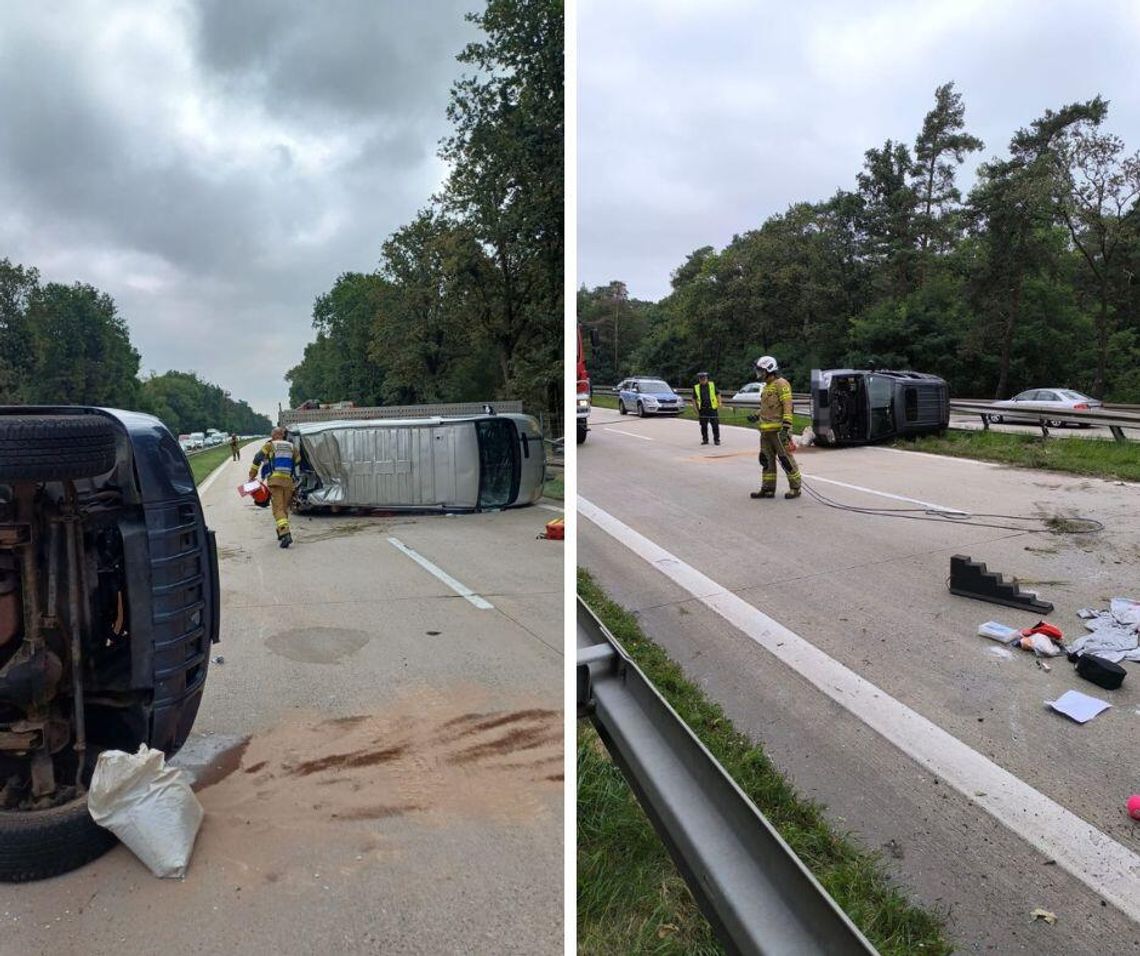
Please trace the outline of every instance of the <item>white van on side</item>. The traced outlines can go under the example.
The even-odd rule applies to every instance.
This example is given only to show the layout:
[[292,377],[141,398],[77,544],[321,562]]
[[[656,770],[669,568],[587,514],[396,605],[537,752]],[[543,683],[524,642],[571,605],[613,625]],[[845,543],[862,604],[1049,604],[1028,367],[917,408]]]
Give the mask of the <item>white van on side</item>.
[[544,442],[536,419],[523,414],[486,414],[453,418],[345,420],[293,424],[287,438],[299,444],[302,462],[296,502],[300,509],[329,506],[374,507],[401,510],[485,511],[530,504],[541,496],[545,470]]

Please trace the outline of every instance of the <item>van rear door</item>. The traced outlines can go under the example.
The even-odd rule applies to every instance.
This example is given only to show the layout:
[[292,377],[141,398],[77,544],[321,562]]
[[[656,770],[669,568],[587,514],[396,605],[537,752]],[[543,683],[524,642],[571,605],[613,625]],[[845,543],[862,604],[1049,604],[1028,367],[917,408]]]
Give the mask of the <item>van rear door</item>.
[[822,441],[830,443],[834,440],[831,424],[831,413],[829,397],[830,376],[826,373],[819,369],[812,369],[810,391],[812,422],[812,430]]

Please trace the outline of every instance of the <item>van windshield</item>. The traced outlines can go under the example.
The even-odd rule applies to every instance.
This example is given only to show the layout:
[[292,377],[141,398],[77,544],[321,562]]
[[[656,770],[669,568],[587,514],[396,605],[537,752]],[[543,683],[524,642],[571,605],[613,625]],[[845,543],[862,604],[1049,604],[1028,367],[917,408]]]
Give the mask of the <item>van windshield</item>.
[[477,420],[476,427],[479,447],[480,469],[478,507],[482,509],[503,508],[512,503],[518,495],[521,465],[515,425],[510,419],[499,419]]

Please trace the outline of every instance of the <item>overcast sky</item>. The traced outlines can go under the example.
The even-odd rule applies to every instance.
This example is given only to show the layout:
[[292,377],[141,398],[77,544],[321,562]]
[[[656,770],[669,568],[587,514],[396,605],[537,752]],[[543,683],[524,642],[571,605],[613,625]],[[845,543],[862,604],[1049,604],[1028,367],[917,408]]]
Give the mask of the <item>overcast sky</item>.
[[[656,300],[670,292],[669,276],[691,251],[707,244],[719,248],[796,202],[826,200],[839,188],[854,189],[865,151],[889,138],[913,144],[939,84],[953,80],[965,103],[967,129],[986,143],[981,159],[1004,155],[1012,133],[1050,109],[1100,93],[1111,102],[1105,128],[1122,136],[1130,152],[1140,148],[1140,4],[1134,0],[936,0],[903,2],[828,0],[579,0],[579,61],[578,282],[591,288],[622,279],[633,297]],[[973,179],[974,160],[958,181],[964,192]]]
[[39,268],[43,281],[87,282],[110,294],[127,322],[144,371],[191,370],[272,417],[289,396],[283,373],[300,361],[311,331],[312,302],[344,271],[373,271],[388,234],[410,221],[441,183],[445,169],[436,157],[437,142],[451,130],[445,114],[451,83],[462,71],[454,56],[478,34],[462,15],[483,6],[480,0],[431,0],[427,2],[272,0],[80,0],[47,3],[12,1],[0,9],[0,258]]

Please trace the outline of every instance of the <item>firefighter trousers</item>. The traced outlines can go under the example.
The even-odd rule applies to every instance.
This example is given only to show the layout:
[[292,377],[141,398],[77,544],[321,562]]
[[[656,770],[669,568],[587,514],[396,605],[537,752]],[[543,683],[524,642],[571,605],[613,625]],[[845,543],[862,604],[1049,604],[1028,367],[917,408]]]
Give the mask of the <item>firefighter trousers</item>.
[[277,538],[279,539],[290,532],[288,513],[289,506],[294,492],[294,482],[289,478],[278,475],[271,475],[266,482],[270,492],[272,513],[275,521]]
[[799,490],[801,486],[801,474],[792,452],[782,442],[779,430],[760,431],[760,444],[759,461],[762,471],[762,479],[761,490],[774,492],[777,484],[776,462],[779,462],[785,473],[791,490]]

